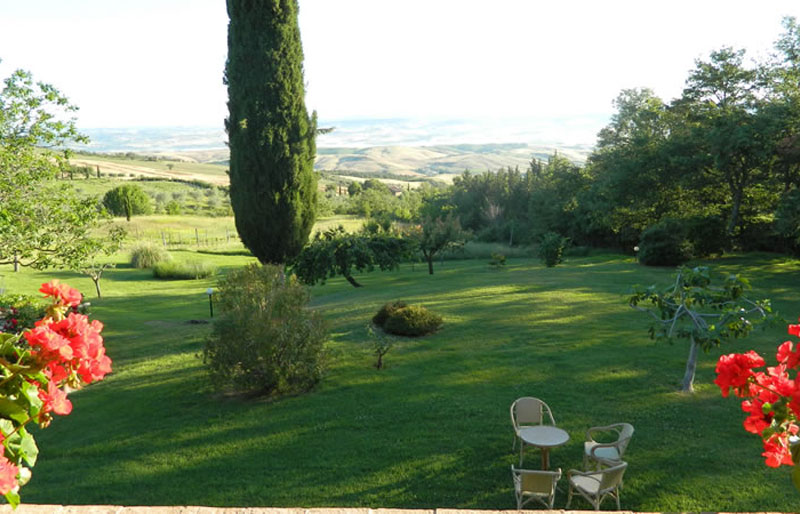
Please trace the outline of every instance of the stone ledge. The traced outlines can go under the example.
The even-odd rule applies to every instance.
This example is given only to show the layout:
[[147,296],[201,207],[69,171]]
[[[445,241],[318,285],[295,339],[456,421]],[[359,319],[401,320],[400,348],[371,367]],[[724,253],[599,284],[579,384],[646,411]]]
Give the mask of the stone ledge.
[[[470,510],[448,509],[408,509],[334,508],[294,508],[228,507],[180,506],[132,506],[98,505],[72,506],[21,504],[15,511],[8,505],[0,505],[0,514],[517,514],[521,512],[541,514],[556,514],[587,513],[596,511],[554,510],[550,511],[542,510]],[[631,513],[634,511],[613,511],[623,513]]]

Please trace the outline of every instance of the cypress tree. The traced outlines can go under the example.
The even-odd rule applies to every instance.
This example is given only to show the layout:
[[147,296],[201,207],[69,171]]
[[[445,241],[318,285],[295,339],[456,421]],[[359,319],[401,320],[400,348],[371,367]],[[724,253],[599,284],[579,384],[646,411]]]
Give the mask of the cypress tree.
[[263,263],[284,263],[298,254],[306,242],[314,222],[317,189],[313,166],[315,155],[316,113],[309,117],[304,101],[303,56],[298,21],[298,0],[226,0],[230,20],[228,31],[228,56],[225,75],[229,98],[229,116],[226,120],[230,151],[230,195],[237,230],[245,246]]

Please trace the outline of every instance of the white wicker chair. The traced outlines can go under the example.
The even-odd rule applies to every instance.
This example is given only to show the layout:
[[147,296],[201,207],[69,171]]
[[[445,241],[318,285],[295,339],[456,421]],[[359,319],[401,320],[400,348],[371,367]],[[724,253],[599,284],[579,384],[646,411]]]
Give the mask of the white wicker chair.
[[[612,466],[618,464],[622,461],[628,445],[634,432],[634,427],[627,423],[618,423],[606,426],[593,427],[587,430],[584,445],[583,467],[586,471],[593,463],[592,469],[599,469],[604,466]],[[616,438],[616,441],[604,443],[596,440],[598,434],[609,434],[613,433]]]
[[569,489],[567,503],[565,508],[569,509],[574,492],[578,493],[593,505],[595,510],[599,510],[601,502],[607,497],[612,497],[616,500],[617,510],[621,510],[620,501],[620,490],[623,476],[628,464],[624,461],[614,466],[595,471],[568,470]]
[[557,482],[561,478],[562,474],[561,469],[553,471],[529,470],[516,468],[512,465],[511,467],[518,510],[534,499],[552,511],[554,502]]
[[541,400],[531,397],[521,397],[512,403],[510,409],[511,420],[515,431],[514,442],[511,449],[515,449],[516,440],[520,439],[520,457],[522,457],[523,449],[524,444],[520,438],[520,428],[527,426],[532,426],[545,424],[548,419],[551,425],[556,425],[551,411],[548,405]]

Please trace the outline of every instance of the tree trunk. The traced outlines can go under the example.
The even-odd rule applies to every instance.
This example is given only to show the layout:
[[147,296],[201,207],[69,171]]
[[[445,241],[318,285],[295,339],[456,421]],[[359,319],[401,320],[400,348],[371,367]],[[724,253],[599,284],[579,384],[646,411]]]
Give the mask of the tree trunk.
[[693,382],[695,374],[698,354],[699,350],[699,346],[695,341],[693,337],[690,338],[691,342],[689,356],[687,360],[685,374],[682,383],[681,391],[686,392],[693,393]]
[[727,232],[728,236],[733,236],[737,225],[739,221],[739,215],[742,198],[742,188],[737,188],[733,195],[732,202],[732,208],[728,227],[727,228]]
[[98,276],[96,277],[92,277],[94,284],[96,288],[97,298],[102,300],[102,296],[100,287],[99,283],[100,281],[100,277]]
[[14,251],[13,268],[13,270],[15,273],[19,271],[19,264],[18,255],[17,251]]
[[362,287],[362,285],[357,282],[351,275],[347,274],[343,275],[347,281],[354,287]]
[[429,255],[431,256],[426,256],[426,258],[428,265],[428,270],[430,275],[434,274],[433,269],[433,255]]

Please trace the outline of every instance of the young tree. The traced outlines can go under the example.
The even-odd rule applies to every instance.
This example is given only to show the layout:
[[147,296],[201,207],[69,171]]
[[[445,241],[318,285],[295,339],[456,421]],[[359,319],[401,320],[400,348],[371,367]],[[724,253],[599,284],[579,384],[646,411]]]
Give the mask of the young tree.
[[70,143],[89,141],[86,137],[78,133],[72,113],[78,110],[57,89],[47,83],[35,82],[30,72],[17,70],[4,80],[4,87],[0,92],[0,199],[0,264],[14,264],[16,271],[20,265],[42,268],[62,263],[73,253],[78,252],[101,219],[94,199],[79,199],[71,185],[54,182],[60,171],[68,166],[64,146]]
[[410,238],[416,243],[417,247],[427,261],[429,274],[433,274],[433,260],[436,255],[445,249],[459,246],[464,244],[468,235],[461,227],[458,217],[449,212],[445,217],[429,218],[425,218],[420,225],[410,234]]
[[710,271],[707,267],[691,268],[681,268],[677,274],[674,284],[662,290],[652,286],[647,288],[635,287],[633,295],[629,298],[629,305],[633,308],[646,313],[654,319],[649,333],[653,339],[662,340],[687,339],[690,343],[690,350],[682,383],[682,392],[692,392],[698,354],[701,348],[706,352],[728,340],[747,336],[755,324],[768,320],[774,320],[769,300],[751,300],[743,295],[750,287],[748,281],[737,275],[726,275],[721,286],[713,286]]
[[119,250],[126,233],[122,227],[114,226],[108,232],[107,237],[98,237],[86,239],[82,247],[71,255],[67,264],[71,268],[91,278],[95,286],[98,299],[102,299],[102,294],[100,286],[100,281],[105,270],[116,267],[114,263],[102,262],[97,257],[104,256],[108,256]]
[[298,254],[306,243],[314,222],[317,191],[313,166],[315,155],[316,115],[309,116],[304,103],[303,54],[297,17],[298,0],[226,0],[230,21],[228,31],[228,58],[225,71],[225,82],[228,86],[229,114],[226,123],[230,149],[230,195],[236,226],[242,241],[262,263],[284,263]]

